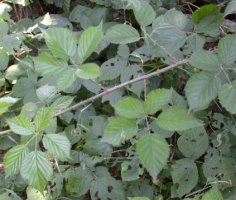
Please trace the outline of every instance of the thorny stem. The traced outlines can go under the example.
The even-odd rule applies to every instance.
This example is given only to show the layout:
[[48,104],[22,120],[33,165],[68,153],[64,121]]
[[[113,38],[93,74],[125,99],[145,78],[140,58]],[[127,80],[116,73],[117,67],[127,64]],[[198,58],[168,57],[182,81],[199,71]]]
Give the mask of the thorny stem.
[[[98,94],[80,102],[72,106],[60,111],[55,113],[55,114],[52,116],[57,117],[65,113],[73,110],[79,107],[88,103],[90,103],[101,97],[106,95],[116,90],[124,87],[129,85],[140,81],[149,79],[155,76],[157,76],[180,66],[188,63],[188,60],[186,59],[178,61],[177,62],[166,67],[155,71],[138,77],[128,81],[115,86],[104,90],[104,91]],[[6,135],[7,134],[11,132],[11,130],[6,130],[4,131],[0,131],[0,136]]]
[[128,81],[115,86],[107,89],[100,93],[87,99],[76,104],[63,110],[58,112],[54,114],[54,117],[60,116],[62,114],[73,110],[81,106],[94,101],[99,98],[108,94],[118,89],[122,88],[126,86],[137,82],[143,80],[149,79],[152,77],[157,76],[163,73],[171,70],[181,65],[189,63],[187,62],[189,61],[185,59],[183,60],[177,61],[177,62],[159,70],[157,70],[151,73],[144,75],[138,77]]

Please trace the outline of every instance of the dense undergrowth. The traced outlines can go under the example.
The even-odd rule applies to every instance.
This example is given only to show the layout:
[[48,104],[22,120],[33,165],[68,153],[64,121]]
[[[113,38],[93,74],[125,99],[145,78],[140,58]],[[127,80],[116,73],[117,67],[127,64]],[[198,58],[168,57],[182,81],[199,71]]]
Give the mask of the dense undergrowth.
[[0,200],[53,200],[57,199],[66,200],[88,199],[97,200],[160,200],[164,199],[205,200],[235,200],[236,194],[235,160],[236,148],[236,24],[235,19],[236,1],[155,0],[35,0],[6,0],[0,2],[0,195]]

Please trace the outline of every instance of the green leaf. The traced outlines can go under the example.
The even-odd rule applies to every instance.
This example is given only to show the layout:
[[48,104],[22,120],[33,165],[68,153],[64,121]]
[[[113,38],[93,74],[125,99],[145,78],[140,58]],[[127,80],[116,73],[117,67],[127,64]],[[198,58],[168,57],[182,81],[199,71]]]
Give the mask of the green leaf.
[[218,6],[213,4],[208,4],[210,5],[205,5],[201,7],[200,8],[200,9],[195,10],[192,16],[192,21],[196,24],[198,23],[207,16],[208,16],[213,13],[216,12],[218,12],[220,10],[220,6],[219,8]]
[[42,192],[44,189],[47,183],[51,177],[53,173],[53,170],[51,164],[48,160],[46,155],[43,152],[39,151],[34,151],[27,155],[23,161],[22,166],[20,171],[23,178],[28,181],[28,184],[34,188]]
[[64,61],[55,59],[55,58],[50,55],[49,53],[44,52],[40,54],[35,58],[34,59],[35,69],[40,75],[47,76],[51,76],[51,75],[55,76],[63,74],[63,73],[67,68],[68,67],[66,63]]
[[133,5],[133,9],[136,20],[137,20],[141,27],[144,27],[150,25],[155,18],[156,16],[156,14],[154,10],[151,5],[147,2],[141,1],[136,1]]
[[144,103],[144,108],[146,113],[149,114],[154,114],[161,109],[166,105],[171,102],[172,92],[172,90],[164,89],[157,89],[152,91],[148,94]]
[[44,130],[49,124],[53,117],[53,113],[51,108],[44,108],[40,109],[36,114],[34,122],[35,121],[36,132],[40,132]]
[[[9,31],[9,27],[7,22],[3,21],[0,21],[0,28],[1,26],[0,33],[0,37],[2,37],[6,35],[7,35],[8,31]],[[1,70],[1,66],[0,68]]]
[[236,96],[236,81],[234,81],[230,84],[225,84],[220,88],[219,95],[219,99],[222,106],[226,108],[226,110],[233,114],[236,114],[236,104],[234,103]]
[[187,130],[192,128],[197,127],[202,125],[202,121],[199,120],[195,118],[192,114],[188,113],[187,109],[183,108],[185,107],[174,106],[162,112],[159,116],[156,121],[158,126],[162,128],[163,129],[170,131],[182,131]]
[[188,19],[186,15],[180,11],[175,9],[176,8],[173,8],[169,10],[164,14],[165,18],[168,22],[169,23],[177,27],[182,30],[186,27],[189,22],[188,23]]
[[7,111],[9,107],[18,101],[18,100],[17,98],[7,97],[3,97],[1,98],[0,99],[0,116]]
[[22,163],[22,162],[25,157],[29,152],[29,151],[26,145],[17,145],[12,148],[5,154],[3,163],[4,165],[4,169],[7,177],[10,176],[14,175],[19,173]]
[[181,136],[179,138],[177,142],[178,147],[180,151],[184,156],[192,159],[196,159],[198,158],[205,153],[208,147],[209,142],[207,141],[209,140],[205,130],[204,127],[196,127],[198,128],[191,129],[183,132]]
[[26,192],[27,196],[27,200],[48,200],[48,198],[44,196],[41,192],[31,187],[27,187]]
[[129,197],[127,198],[130,200],[151,200],[149,198],[145,197],[131,197],[133,198]]
[[106,35],[107,40],[111,42],[111,43],[120,44],[126,44],[135,42],[139,40],[140,38],[139,34],[136,29],[128,25],[124,24],[117,24],[108,29]]
[[123,117],[132,119],[144,117],[145,115],[144,107],[143,106],[143,102],[142,102],[137,99],[130,97],[127,98],[122,100],[117,103],[114,107],[117,114]]
[[147,170],[151,176],[155,179],[156,177],[160,172],[166,164],[169,156],[169,146],[165,139],[161,136],[157,134],[153,134],[149,135],[145,135],[140,138],[140,140],[139,138],[136,144],[136,150],[139,159],[143,165]]
[[211,189],[203,195],[202,200],[224,200],[224,199],[221,193],[217,188],[218,187],[214,187]]
[[83,61],[87,59],[95,50],[101,41],[103,37],[102,25],[101,24],[95,27],[90,27],[85,30],[82,34],[79,40],[78,51],[79,57],[83,59]]
[[67,137],[63,136],[64,135],[54,134],[48,134],[43,137],[43,144],[46,149],[48,149],[48,150],[54,157],[59,159],[60,160],[64,161],[70,158],[70,150],[71,146],[70,142]]
[[103,200],[112,199],[122,200],[125,199],[125,195],[122,183],[119,181],[113,178],[109,173],[107,168],[102,166],[98,166],[97,168],[96,166],[96,171],[94,175],[95,179],[94,177],[93,180],[90,185],[90,196],[92,200],[96,200],[99,199]]
[[69,30],[70,29],[64,28],[55,27],[47,30],[46,34],[45,32],[45,37],[46,43],[48,47],[55,57],[56,57],[60,58],[64,60],[68,60],[69,57],[73,57],[74,56],[76,52],[77,43],[77,39],[76,34]]
[[138,128],[135,120],[123,118],[113,118],[107,125],[104,131],[103,141],[113,145],[116,146],[118,146],[123,142],[130,139],[135,135],[137,134],[138,130]]
[[235,34],[233,35],[228,35],[221,39],[218,45],[218,54],[221,61],[224,65],[229,65],[233,64],[236,60],[236,36]]
[[209,103],[217,97],[218,91],[221,85],[220,80],[216,77],[214,73],[206,72],[201,72],[193,75],[191,77],[188,81],[185,88],[185,91],[189,106],[190,111],[191,110],[198,110],[205,109],[209,104]]
[[9,125],[11,130],[15,133],[21,135],[30,135],[34,134],[34,127],[28,118],[23,116],[18,116],[14,118],[12,118],[7,120],[8,125]]
[[0,39],[0,47],[3,47],[8,54],[14,55],[16,50],[20,50],[20,47],[22,43],[23,39],[25,39],[25,36],[22,34],[10,34],[6,35],[1,38]]
[[176,162],[172,167],[171,175],[174,183],[179,185],[178,186],[177,191],[178,197],[182,197],[184,195],[188,193],[197,185],[198,179],[198,170],[196,164],[191,159],[185,158],[186,159],[177,160]]
[[84,79],[96,79],[100,74],[100,69],[98,65],[94,63],[89,63],[81,65],[80,65],[79,69],[76,70],[76,74],[79,78]]
[[226,16],[230,14],[232,14],[236,12],[236,0],[231,0],[227,5],[224,12],[224,16]]
[[58,78],[57,85],[59,91],[62,91],[72,86],[73,84],[76,80],[75,70],[73,70],[69,68],[70,69],[65,70]]
[[71,96],[62,96],[60,97],[54,101],[51,105],[51,108],[55,111],[59,111],[64,109],[68,107],[73,101],[75,97]]
[[220,69],[220,64],[218,58],[216,54],[210,51],[200,50],[195,52],[190,56],[189,63],[193,66],[199,69],[205,70],[208,71],[216,71]]
[[36,90],[37,97],[38,97],[40,101],[46,104],[49,104],[53,99],[53,97],[54,99],[57,92],[57,88],[54,86],[44,85],[42,86]]
[[9,55],[6,53],[4,49],[0,48],[0,71],[3,70],[5,70],[8,66],[9,59]]
[[213,32],[220,27],[223,22],[224,19],[222,14],[220,12],[220,6],[219,6],[211,4],[209,5],[205,5],[196,10],[193,14],[192,17],[193,23],[194,21],[196,31],[202,33],[209,33]]
[[158,46],[162,53],[167,54],[173,53],[180,49],[184,44],[185,43],[187,38],[185,32],[179,29],[177,26],[173,25],[165,20],[160,16],[161,17],[156,18],[153,23],[152,26],[153,31],[152,31],[150,41],[152,44],[153,45]]

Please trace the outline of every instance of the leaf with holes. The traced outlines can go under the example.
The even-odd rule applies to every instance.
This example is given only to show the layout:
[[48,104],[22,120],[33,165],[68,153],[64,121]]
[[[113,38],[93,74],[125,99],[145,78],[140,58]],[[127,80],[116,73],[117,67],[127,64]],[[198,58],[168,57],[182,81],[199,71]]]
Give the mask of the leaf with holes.
[[171,108],[164,111],[160,114],[156,121],[157,125],[163,129],[170,131],[182,131],[186,130],[196,127],[203,125],[201,120],[197,119],[183,107],[175,106],[171,107]]
[[155,133],[156,134],[146,135],[143,136],[137,141],[136,146],[136,150],[139,159],[143,165],[147,170],[151,176],[155,179],[156,177],[160,172],[166,164],[169,156],[169,146],[165,139],[161,136]]
[[4,169],[7,177],[10,176],[14,175],[19,173],[22,163],[22,162],[25,157],[29,152],[29,151],[26,145],[17,145],[12,148],[5,154],[3,163],[4,165]]
[[177,191],[178,197],[182,197],[184,195],[188,193],[197,185],[198,179],[198,170],[196,165],[193,160],[186,158],[185,159],[177,160],[175,164],[173,165],[172,166],[171,175],[174,183],[177,184],[178,184]]
[[104,135],[102,140],[106,142],[115,146],[118,146],[123,142],[130,139],[138,132],[138,128],[135,120],[123,118],[113,118],[107,125],[104,131]]
[[220,80],[216,77],[214,73],[206,72],[202,72],[198,73],[195,73],[195,74],[191,76],[186,85],[185,90],[186,95],[188,102],[190,111],[191,110],[199,110],[204,109],[208,106],[210,102],[216,98],[221,84]]
[[154,114],[159,110],[161,109],[166,105],[171,102],[172,92],[172,90],[164,89],[157,89],[152,91],[148,94],[144,103],[144,108],[146,113],[149,114]]
[[46,154],[40,151],[34,151],[27,155],[23,161],[20,172],[22,177],[26,180],[27,180],[28,184],[34,188],[42,192],[44,189],[47,183],[50,179],[53,173],[53,170],[51,164],[48,160]]
[[181,135],[179,138],[177,142],[178,147],[180,151],[184,156],[192,159],[196,159],[200,157],[200,156],[204,154],[208,147],[209,142],[207,141],[209,140],[205,130],[204,127],[198,127],[193,129],[192,129],[182,132],[181,131]]
[[106,35],[107,40],[111,42],[111,43],[118,44],[126,44],[135,42],[139,40],[140,38],[139,34],[137,30],[131,26],[124,24],[117,24],[108,29]]

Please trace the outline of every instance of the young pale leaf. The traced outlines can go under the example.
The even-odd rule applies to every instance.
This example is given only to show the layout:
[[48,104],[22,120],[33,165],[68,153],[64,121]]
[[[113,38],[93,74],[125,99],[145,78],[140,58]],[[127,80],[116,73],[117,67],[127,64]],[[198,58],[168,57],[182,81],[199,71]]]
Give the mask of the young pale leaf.
[[87,59],[95,50],[101,41],[103,37],[103,33],[101,24],[95,27],[90,27],[85,30],[82,34],[79,40],[78,51],[79,57],[84,60],[83,61]]
[[157,89],[152,91],[148,94],[146,99],[144,103],[144,108],[146,113],[149,114],[154,114],[164,106],[171,102],[172,92],[172,90],[164,89]]
[[128,25],[124,24],[118,24],[113,26],[107,30],[106,37],[111,43],[120,44],[126,44],[135,42],[139,40],[140,38],[138,31],[134,28]]
[[72,96],[62,96],[60,97],[54,101],[51,105],[51,108],[55,111],[59,111],[68,107],[73,101],[74,97]]
[[157,134],[152,134],[150,135],[145,135],[138,139],[136,146],[136,150],[139,159],[143,165],[154,179],[155,179],[157,175],[162,169],[166,164],[169,156],[169,146],[165,139],[161,136]]
[[70,29],[64,28],[55,27],[47,30],[46,34],[45,32],[45,37],[46,43],[48,47],[55,57],[56,57],[60,58],[64,60],[68,60],[69,57],[73,57],[74,56],[76,52],[77,43],[77,39],[76,34],[69,30]]
[[211,101],[215,99],[218,93],[218,91],[221,85],[220,80],[216,77],[214,73],[206,72],[201,72],[193,75],[188,81],[185,88],[185,91],[189,106],[190,111],[191,110],[199,110],[204,109],[208,106]]
[[236,36],[235,34],[233,35],[228,35],[221,39],[218,45],[218,54],[221,61],[224,65],[229,65],[233,64],[236,60]]
[[199,120],[195,118],[192,114],[188,113],[187,109],[183,108],[185,107],[174,106],[173,107],[162,112],[159,116],[156,121],[158,126],[162,128],[163,129],[170,131],[182,131],[187,130],[192,128],[197,127],[202,125],[202,121]]
[[29,151],[26,145],[17,145],[12,148],[5,154],[3,163],[4,165],[4,169],[7,177],[10,176],[14,175],[19,173],[22,163],[22,162],[25,157],[29,152]]
[[179,197],[181,197],[186,194],[190,192],[196,185],[198,181],[198,170],[196,165],[193,160],[187,158],[185,159],[177,160],[176,162],[172,167],[171,175],[174,183],[177,184],[178,184],[177,193]]
[[11,130],[15,133],[21,135],[30,135],[34,134],[34,127],[28,118],[23,116],[18,116],[14,118],[12,118],[7,120],[8,125],[9,125]]
[[9,56],[1,47],[0,50],[0,70],[5,70],[7,68],[9,60]]
[[0,99],[0,115],[6,112],[10,106],[17,102],[18,100],[17,98],[7,97],[3,97],[1,98]]
[[116,146],[118,146],[123,142],[127,140],[132,138],[138,131],[138,128],[136,124],[135,120],[123,118],[113,118],[107,125],[104,132],[103,141],[113,145]]
[[202,200],[224,200],[224,199],[221,193],[218,189],[219,188],[215,187],[213,188],[207,192],[203,195]]
[[224,16],[226,16],[230,14],[236,13],[236,0],[231,0],[227,5],[224,12]]
[[53,113],[51,108],[44,108],[40,109],[36,114],[34,122],[35,121],[36,132],[40,132],[44,130],[48,126],[50,122],[53,117]]
[[196,127],[198,128],[191,129],[183,132],[182,134],[179,138],[177,142],[178,147],[180,151],[184,156],[192,159],[196,159],[203,155],[207,149],[209,144],[208,139],[208,135],[207,135],[205,130],[204,127]]
[[70,150],[71,146],[70,142],[67,137],[66,137],[62,135],[56,134],[48,134],[43,137],[43,144],[45,148],[49,150],[49,151],[54,157],[59,159],[60,160],[64,161],[70,158]]
[[155,18],[156,16],[156,14],[154,10],[151,5],[147,2],[143,1],[136,1],[133,6],[133,9],[136,20],[137,20],[141,27],[144,27],[150,25]]
[[37,72],[41,75],[46,76],[51,76],[51,75],[55,76],[63,74],[63,73],[67,68],[68,66],[64,61],[58,60],[51,56],[49,53],[44,52],[40,54],[34,59],[35,68],[36,72]]
[[208,71],[215,71],[219,70],[220,66],[220,64],[218,58],[216,54],[212,52],[203,50],[199,50],[195,52],[190,56],[189,63],[193,66],[200,69]]
[[88,64],[84,64],[79,67],[80,68],[76,70],[76,74],[79,78],[84,79],[96,79],[100,74],[100,69],[98,65],[94,63],[86,63]]
[[236,114],[236,106],[235,102],[236,96],[236,81],[234,81],[230,84],[225,84],[220,88],[219,95],[219,99],[222,106],[226,108],[226,110],[233,114]]
[[33,151],[26,156],[22,163],[21,169],[20,172],[22,177],[26,180],[27,180],[29,185],[38,190],[42,192],[44,189],[47,183],[51,177],[53,173],[53,170],[51,164],[48,160],[46,155],[43,152],[39,151]]
[[144,117],[145,115],[144,107],[143,106],[143,102],[142,102],[137,99],[130,97],[127,98],[122,100],[117,103],[114,107],[117,114],[123,117],[132,119]]

